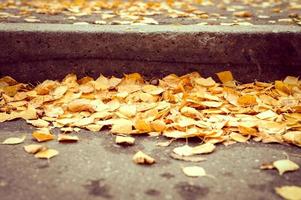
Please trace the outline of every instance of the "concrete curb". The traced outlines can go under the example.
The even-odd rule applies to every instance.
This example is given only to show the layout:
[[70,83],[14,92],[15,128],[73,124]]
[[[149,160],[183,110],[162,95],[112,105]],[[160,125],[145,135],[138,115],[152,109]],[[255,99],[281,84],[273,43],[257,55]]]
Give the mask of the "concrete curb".
[[7,24],[0,24],[0,62],[8,62],[27,61],[51,59],[75,59],[79,58],[83,59],[113,59],[142,61],[175,62],[211,64],[231,63],[236,64],[265,64],[280,65],[284,64],[295,65],[301,65],[301,27],[295,26],[197,26],[190,25],[186,26],[165,25],[153,26],[127,26],[123,25],[109,26],[85,25],[39,24]]

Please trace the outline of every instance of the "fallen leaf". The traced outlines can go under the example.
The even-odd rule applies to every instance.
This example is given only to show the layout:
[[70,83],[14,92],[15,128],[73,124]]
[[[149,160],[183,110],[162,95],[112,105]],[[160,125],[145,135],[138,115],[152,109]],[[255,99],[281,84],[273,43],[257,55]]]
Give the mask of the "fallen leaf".
[[173,141],[174,140],[170,140],[168,141],[162,142],[158,142],[156,145],[156,146],[165,147],[169,146]]
[[170,156],[170,157],[174,159],[179,160],[190,162],[199,162],[207,160],[206,158],[198,156],[182,156],[175,153],[171,153]]
[[112,133],[123,134],[129,134],[133,133],[133,129],[132,128],[133,125],[132,121],[124,119],[117,119],[119,120],[115,120],[112,126],[111,131]]
[[26,122],[38,128],[47,128],[49,126],[49,122],[46,121],[41,119],[36,119],[38,120],[27,120]]
[[26,138],[26,136],[22,136],[21,138],[15,137],[11,137],[6,139],[1,143],[3,144],[10,145],[14,145],[18,144],[23,143]]
[[206,143],[198,146],[193,147],[192,150],[192,154],[206,154],[211,153],[215,150],[216,146],[214,144],[210,143]]
[[137,110],[135,105],[122,105],[119,109],[120,113],[121,113],[127,117],[132,117],[136,115]]
[[77,142],[79,140],[78,136],[74,135],[64,134],[59,134],[57,140],[60,142]]
[[257,103],[256,98],[252,95],[244,95],[238,98],[238,103],[243,106],[249,106],[256,105]]
[[135,138],[127,136],[116,136],[115,141],[116,144],[120,144],[133,145],[135,142]]
[[265,163],[261,165],[260,168],[260,169],[265,170],[274,169],[275,168],[273,164],[274,163]]
[[36,158],[45,159],[49,159],[59,154],[59,152],[57,150],[53,149],[45,149],[47,150],[40,151],[37,153],[35,155]]
[[178,155],[181,156],[189,156],[193,155],[192,148],[193,150],[193,148],[187,145],[182,146],[178,147],[177,147],[173,149],[173,152]]
[[141,151],[138,151],[133,157],[133,161],[137,164],[148,164],[150,165],[155,163],[155,159],[149,156]]
[[217,75],[219,79],[222,83],[226,83],[232,81],[233,81],[233,76],[231,72],[229,71],[225,71],[217,73]]
[[24,149],[27,153],[34,154],[40,151],[48,149],[42,145],[38,144],[32,144],[24,146]]
[[290,160],[286,159],[287,160],[278,160],[273,162],[273,166],[277,169],[280,175],[282,175],[286,172],[291,171],[295,171],[299,169],[299,165]]
[[182,168],[182,170],[186,176],[193,177],[199,177],[206,176],[206,172],[202,167],[196,166],[188,166],[190,167],[186,167]]
[[54,139],[54,135],[51,134],[49,130],[50,129],[44,128],[40,128],[42,129],[39,129],[33,132],[32,135],[38,142],[42,142],[49,141]]
[[242,135],[238,133],[233,132],[229,135],[231,139],[237,142],[244,143],[248,141],[249,139],[249,137],[245,137]]
[[275,189],[276,193],[282,197],[283,198],[289,200],[300,200],[301,198],[301,187],[299,186],[283,186],[281,187],[276,187]]

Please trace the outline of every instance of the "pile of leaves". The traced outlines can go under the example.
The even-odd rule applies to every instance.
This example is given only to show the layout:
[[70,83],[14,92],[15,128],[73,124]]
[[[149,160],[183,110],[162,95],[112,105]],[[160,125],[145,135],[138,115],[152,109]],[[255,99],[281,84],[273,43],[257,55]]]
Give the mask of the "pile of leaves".
[[222,143],[227,145],[237,142],[245,142],[251,139],[262,143],[289,143],[301,147],[301,81],[296,77],[288,76],[282,81],[278,80],[273,83],[256,82],[245,84],[239,84],[234,80],[231,71],[216,73],[221,83],[216,82],[212,77],[204,78],[196,72],[179,77],[173,74],[167,76],[160,80],[145,81],[141,75],[137,73],[126,75],[122,78],[100,76],[95,80],[91,77],[85,77],[78,80],[76,75],[72,74],[67,75],[62,81],[47,80],[35,87],[23,83],[19,83],[12,78],[7,76],[0,79],[0,122],[8,121],[20,118],[24,119],[43,133],[54,128],[59,128],[64,133],[86,129],[96,132],[108,127],[113,134],[134,135],[143,133],[162,135],[169,138],[183,138],[198,137],[202,142],[211,144]]
[[[200,145],[192,147],[187,144],[173,149],[171,158],[191,162],[200,162],[206,160],[201,154],[207,154],[214,151],[218,143],[229,145],[239,142],[244,143],[250,140],[266,143],[288,143],[301,147],[301,82],[297,77],[289,76],[284,79],[269,83],[256,81],[252,83],[240,84],[234,80],[231,71],[224,71],[216,74],[220,82],[216,82],[212,77],[204,78],[199,73],[195,72],[182,76],[172,74],[160,79],[155,79],[147,81],[138,73],[129,74],[121,78],[100,76],[95,80],[91,77],[84,77],[79,80],[75,74],[69,74],[61,81],[47,80],[35,86],[18,82],[8,75],[0,79],[0,123],[20,118],[37,128],[31,135],[38,143],[24,146],[24,150],[38,158],[49,159],[59,154],[57,150],[46,147],[42,143],[56,139],[60,142],[76,142],[80,140],[74,133],[84,129],[96,132],[107,129],[112,133],[117,135],[115,143],[132,145],[136,142],[132,135],[146,134],[171,138],[169,142],[159,142],[157,146],[169,146],[172,141],[182,138],[186,139],[195,137],[200,139]],[[288,159],[261,164],[261,170],[277,169],[281,175],[289,171],[295,171],[299,169],[299,165]],[[300,197],[301,188],[296,186],[284,186],[274,189],[278,194],[287,199],[296,199]],[[209,176],[201,166],[189,166],[182,168],[183,173],[191,177]],[[139,150],[133,157],[133,161],[137,164],[155,164],[155,159]],[[19,144],[23,142],[26,136],[7,138],[2,144]],[[54,128],[60,129],[61,133],[57,135],[51,133]]]

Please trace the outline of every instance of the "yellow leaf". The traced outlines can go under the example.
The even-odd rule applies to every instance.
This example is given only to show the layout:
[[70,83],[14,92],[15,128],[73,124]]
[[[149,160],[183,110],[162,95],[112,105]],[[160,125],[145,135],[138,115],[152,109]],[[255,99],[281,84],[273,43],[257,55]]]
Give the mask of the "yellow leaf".
[[152,131],[150,123],[147,121],[142,119],[138,119],[137,121],[136,119],[135,125],[134,125],[137,130],[144,133],[150,132]]
[[72,135],[63,134],[59,134],[58,137],[58,141],[61,142],[77,142],[79,140],[78,136]]
[[233,81],[233,76],[231,72],[229,71],[225,71],[217,73],[218,78],[219,78],[222,83],[226,83],[232,81]]
[[248,141],[250,139],[248,137],[244,137],[243,135],[233,132],[229,135],[230,137],[230,138],[237,142],[239,142],[244,143]]
[[42,142],[49,141],[54,139],[54,135],[52,135],[49,130],[50,129],[44,128],[40,129],[39,129],[33,132],[32,135],[38,142]]
[[95,124],[90,124],[84,127],[90,131],[95,132],[101,131],[100,130],[102,129],[103,125]]
[[11,137],[6,139],[1,143],[3,144],[10,145],[14,145],[18,144],[23,143],[26,137],[27,136],[22,136],[21,138],[15,137]]
[[164,89],[160,87],[152,85],[146,85],[142,87],[142,91],[149,94],[154,95],[158,95],[162,93],[163,91],[164,93]]
[[109,82],[109,80],[105,77],[101,75],[95,82],[95,89],[98,90],[106,90],[110,87]]
[[155,163],[155,159],[149,156],[141,151],[138,151],[133,157],[133,161],[137,164],[153,164]]
[[279,91],[284,93],[285,94],[289,94],[291,93],[291,89],[289,85],[281,81],[275,81],[275,88]]
[[125,119],[118,119],[114,121],[112,126],[111,131],[112,133],[123,134],[129,134],[133,133],[133,129],[132,128],[133,124],[132,121]]
[[290,131],[286,133],[282,136],[283,138],[286,142],[294,144],[301,147],[301,131]]
[[195,154],[205,154],[213,152],[215,149],[216,148],[214,144],[208,142],[208,143],[203,144],[198,146],[193,147],[192,149],[192,153]]
[[49,159],[59,154],[59,152],[57,150],[53,149],[45,149],[47,150],[40,151],[37,153],[35,155],[36,158],[45,159]]
[[206,87],[210,87],[215,86],[216,82],[211,78],[213,77],[207,77],[209,78],[204,79],[206,78],[199,78],[195,79],[196,84]]
[[278,116],[278,114],[270,110],[269,110],[262,112],[256,115],[256,117],[260,119],[264,119],[273,118]]
[[238,98],[238,103],[243,106],[249,106],[256,105],[257,103],[255,96],[251,95],[244,95]]
[[292,161],[287,159],[285,160],[278,160],[273,162],[273,166],[277,169],[280,175],[282,175],[286,172],[291,171],[295,171],[299,169],[299,165],[298,165]]
[[68,88],[68,87],[64,85],[60,85],[62,86],[58,86],[57,89],[56,87],[52,94],[55,99],[59,99],[60,98],[67,92]]
[[164,121],[162,120],[156,120],[151,122],[151,127],[154,131],[158,132],[162,132],[166,129],[166,125]]
[[92,112],[94,111],[94,109],[91,104],[91,101],[87,99],[76,99],[74,100],[68,104],[68,110],[70,110],[72,112],[89,111]]
[[36,119],[38,120],[27,120],[27,124],[28,123],[38,128],[47,128],[49,126],[49,122],[46,121],[41,119]]
[[217,108],[223,105],[223,102],[209,101],[202,101],[200,104],[207,107]]
[[24,149],[27,153],[34,154],[40,151],[45,150],[46,150],[46,147],[42,146],[44,145],[36,144],[30,144],[32,145],[28,145],[24,146]]
[[132,117],[136,115],[137,111],[137,109],[135,105],[123,105],[119,108],[119,112],[125,116],[128,117]]
[[122,144],[133,145],[135,141],[135,138],[127,136],[116,136],[115,141],[116,144]]
[[301,187],[299,186],[283,186],[281,187],[276,187],[275,189],[276,193],[282,197],[283,198],[289,200],[300,200],[301,198]]
[[193,177],[199,177],[206,176],[206,172],[202,167],[196,166],[188,166],[190,167],[186,167],[182,168],[182,170],[186,176]]
[[206,158],[198,156],[181,156],[177,154],[173,153],[172,154],[171,152],[170,157],[174,159],[179,160],[190,162],[198,162],[205,161],[206,159]]
[[192,148],[193,150],[193,148],[187,145],[182,146],[178,147],[177,147],[173,149],[173,152],[178,155],[181,156],[189,156],[193,155]]
[[45,80],[44,82],[38,85],[35,89],[35,91],[36,91],[38,95],[44,95],[49,94],[50,90],[51,91],[59,85],[60,84],[56,81],[49,80]]
[[18,82],[16,80],[9,76],[5,76],[1,78],[0,79],[0,83],[8,83],[6,84],[11,86],[12,85],[16,85]]

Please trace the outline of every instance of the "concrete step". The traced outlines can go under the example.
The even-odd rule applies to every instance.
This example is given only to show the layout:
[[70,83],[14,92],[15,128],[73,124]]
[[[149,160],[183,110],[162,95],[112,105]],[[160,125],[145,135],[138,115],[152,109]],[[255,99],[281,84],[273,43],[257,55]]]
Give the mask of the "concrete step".
[[[235,26],[199,26],[193,25],[177,26],[173,25],[137,26],[118,25],[113,26],[53,24],[4,23],[0,25],[0,75],[13,75],[21,81],[38,81],[47,78],[62,78],[66,73],[75,72],[82,76],[87,75],[98,76],[100,72],[109,75],[115,75],[137,71],[149,77],[156,76],[161,76],[171,73],[183,74],[196,70],[208,76],[225,69],[232,70],[240,81],[247,82],[255,79],[264,80],[273,80],[281,78],[287,75],[301,75],[301,27],[281,25]],[[32,79],[31,74],[25,72],[34,72],[37,76]]]

